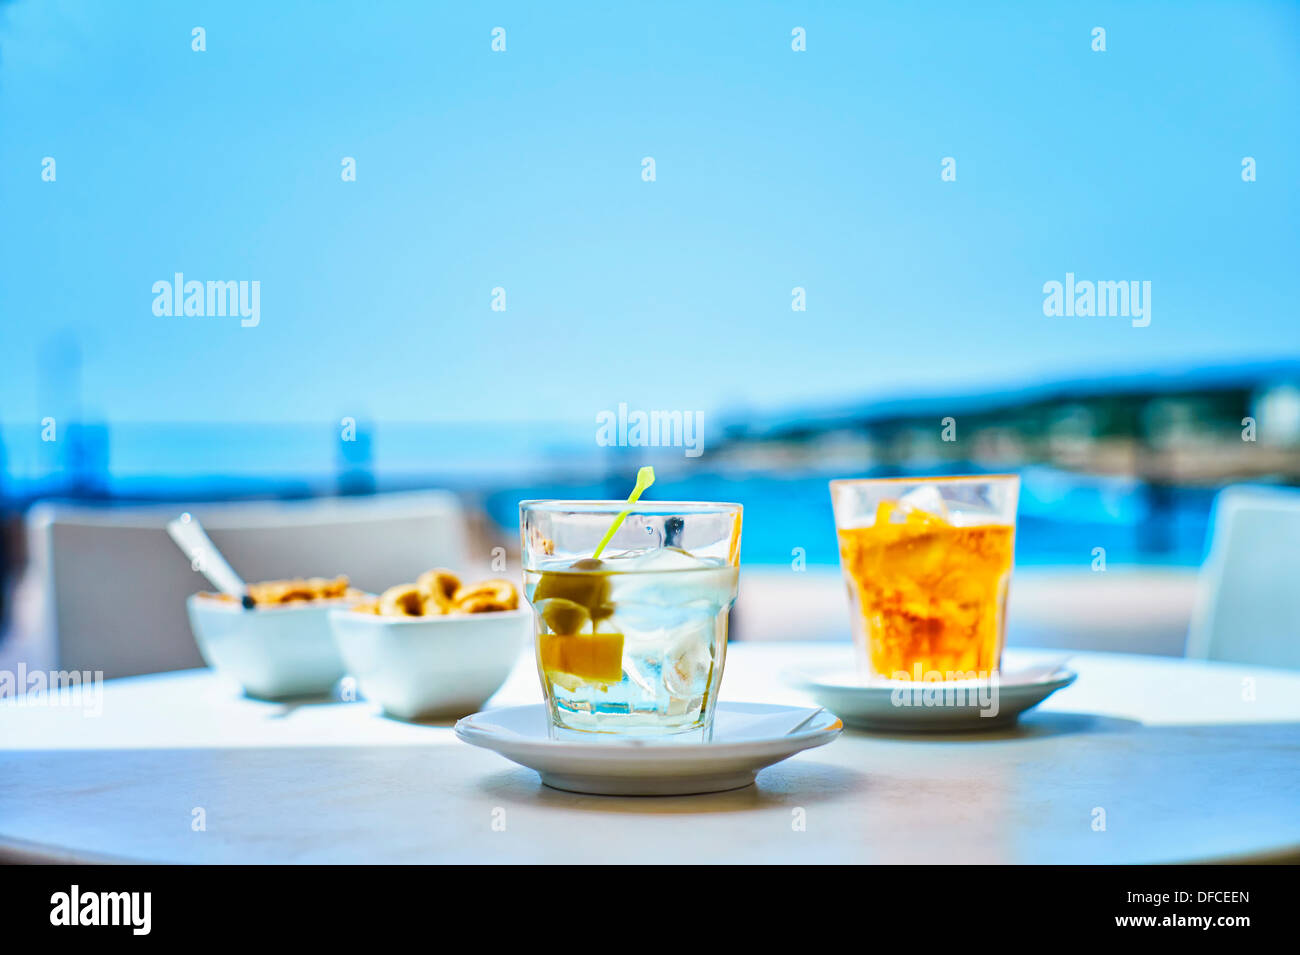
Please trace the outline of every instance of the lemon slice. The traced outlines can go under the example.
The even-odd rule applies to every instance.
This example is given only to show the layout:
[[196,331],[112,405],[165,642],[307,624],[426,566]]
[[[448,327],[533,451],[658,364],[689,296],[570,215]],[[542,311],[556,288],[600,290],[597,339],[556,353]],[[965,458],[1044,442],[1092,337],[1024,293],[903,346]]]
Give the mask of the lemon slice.
[[545,633],[538,636],[538,652],[543,670],[549,673],[556,672],[568,674],[593,682],[616,683],[622,679],[623,672],[621,663],[624,639],[622,633],[564,634]]

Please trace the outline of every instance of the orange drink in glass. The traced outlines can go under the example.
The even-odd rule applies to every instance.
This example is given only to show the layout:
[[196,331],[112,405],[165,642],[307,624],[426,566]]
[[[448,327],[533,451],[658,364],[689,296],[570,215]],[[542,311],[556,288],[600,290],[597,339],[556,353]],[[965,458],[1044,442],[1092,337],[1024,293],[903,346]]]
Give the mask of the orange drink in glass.
[[849,594],[854,636],[867,676],[909,680],[952,680],[985,677],[1000,667],[1004,636],[1006,600],[1014,555],[1015,519],[1019,482],[1015,475],[993,476],[831,481],[831,488],[842,566]]

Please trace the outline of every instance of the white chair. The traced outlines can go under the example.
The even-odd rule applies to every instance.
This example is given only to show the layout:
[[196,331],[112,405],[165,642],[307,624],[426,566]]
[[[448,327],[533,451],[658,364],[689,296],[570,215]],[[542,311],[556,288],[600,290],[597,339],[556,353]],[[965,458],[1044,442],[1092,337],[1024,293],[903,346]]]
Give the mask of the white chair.
[[100,670],[108,678],[203,665],[188,625],[184,604],[187,594],[212,587],[194,571],[164,530],[167,521],[186,509],[198,517],[235,570],[248,581],[292,577],[348,575],[355,587],[372,592],[411,579],[434,565],[465,569],[467,531],[457,497],[447,492],[421,492],[363,497],[284,502],[150,506],[126,509],[41,505],[29,515],[31,568],[44,585],[45,626],[55,637],[54,658],[59,669]]
[[1300,669],[1300,491],[1239,486],[1223,489],[1216,498],[1213,511],[1210,549],[1202,569],[1197,603],[1187,642],[1187,657]]

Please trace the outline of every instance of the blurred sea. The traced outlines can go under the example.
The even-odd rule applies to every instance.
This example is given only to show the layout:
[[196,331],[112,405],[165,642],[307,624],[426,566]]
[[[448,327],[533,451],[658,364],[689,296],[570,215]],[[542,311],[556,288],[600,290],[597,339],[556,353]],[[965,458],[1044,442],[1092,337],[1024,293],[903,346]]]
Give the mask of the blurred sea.
[[[516,534],[518,501],[530,498],[621,498],[627,493],[638,465],[654,462],[660,476],[650,495],[655,498],[732,501],[744,504],[743,556],[749,563],[835,565],[838,559],[827,481],[834,477],[897,476],[900,471],[773,472],[711,465],[707,456],[688,462],[677,452],[595,447],[590,426],[565,428],[494,424],[384,424],[379,430],[361,422],[354,442],[340,440],[340,428],[330,425],[71,425],[53,441],[44,441],[33,427],[0,426],[1,493],[10,510],[47,497],[116,502],[306,497],[442,486],[462,493],[472,506],[481,506],[506,538]],[[1145,564],[1195,566],[1202,558],[1214,488],[1149,486],[1137,480],[1023,467],[1017,542],[1018,564],[1092,566],[1098,548],[1104,548],[1106,565]],[[948,473],[981,473],[980,466],[947,464]]]
[[[1075,475],[1049,469],[1033,468],[1019,471],[1022,479],[1016,545],[1017,565],[1057,565],[1092,566],[1096,548],[1104,548],[1105,566],[1130,564],[1193,566],[1201,564],[1214,489],[1198,488],[1156,489],[1134,481]],[[747,563],[788,564],[802,558],[807,565],[837,565],[838,549],[827,482],[833,477],[895,476],[871,472],[787,476],[702,474],[656,482],[654,498],[737,502],[745,506],[741,555]],[[516,527],[518,500],[535,497],[610,498],[624,495],[631,482],[622,474],[617,480],[579,484],[543,483],[496,492],[485,498],[489,516],[502,527]],[[977,467],[959,469],[963,473],[980,473]]]

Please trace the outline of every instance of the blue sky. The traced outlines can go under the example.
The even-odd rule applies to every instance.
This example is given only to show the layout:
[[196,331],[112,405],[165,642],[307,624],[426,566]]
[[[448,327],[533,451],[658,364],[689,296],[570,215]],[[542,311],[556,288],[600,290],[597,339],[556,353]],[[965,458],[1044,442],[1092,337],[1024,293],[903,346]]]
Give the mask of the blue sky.
[[[1291,3],[851,4],[532,4],[19,2],[0,5],[0,336],[0,421],[31,422],[68,398],[45,369],[69,346],[82,352],[82,409],[109,421],[465,421],[588,423],[616,404],[665,409],[765,408],[1197,362],[1300,355],[1294,292],[1300,248],[1300,8]],[[1044,318],[1042,285],[1070,271],[1082,278],[1152,282],[1152,325],[1140,329],[1119,318]],[[152,284],[180,270],[195,280],[259,280],[262,321],[154,316]],[[1241,157],[1257,159],[1258,182],[1241,181]],[[342,157],[356,157],[357,182],[340,181]],[[807,312],[791,312],[792,287],[807,289]],[[506,28],[507,52],[489,49],[494,26]],[[791,51],[793,27],[807,29],[807,52]],[[941,182],[940,161],[956,158],[957,181]],[[191,51],[192,27],[206,29],[206,52]],[[1106,53],[1091,50],[1093,27],[1106,28]],[[44,156],[56,158],[57,181],[41,181]],[[655,157],[657,181],[641,181],[644,156]],[[495,286],[506,288],[506,312],[489,308]]]

